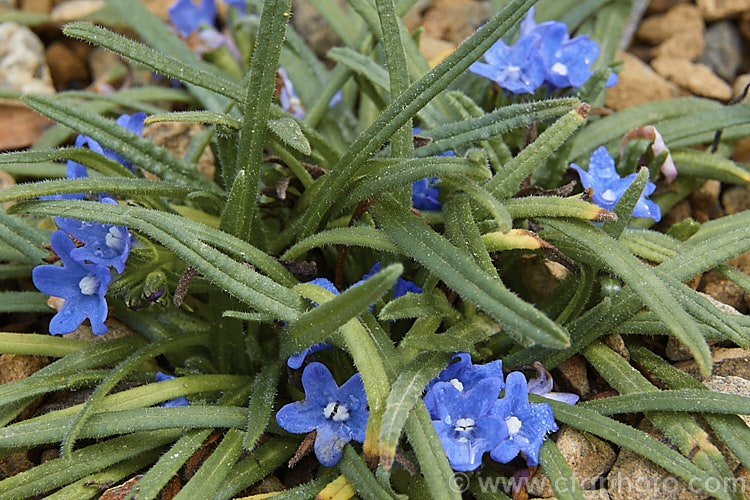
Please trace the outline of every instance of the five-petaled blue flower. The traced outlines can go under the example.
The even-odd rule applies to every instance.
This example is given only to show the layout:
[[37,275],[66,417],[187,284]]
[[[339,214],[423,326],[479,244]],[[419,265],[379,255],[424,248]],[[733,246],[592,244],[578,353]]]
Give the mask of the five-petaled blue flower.
[[470,390],[483,380],[489,378],[495,378],[499,380],[501,390],[503,387],[503,380],[502,361],[498,360],[485,364],[477,365],[473,364],[470,355],[465,352],[460,352],[453,355],[452,360],[458,360],[449,365],[434,379],[428,384],[426,393],[423,399],[425,405],[434,419],[436,415],[434,396],[432,389],[434,385],[440,382],[445,382],[450,384],[460,392],[464,392]]
[[[567,25],[553,20],[537,25],[534,20],[534,10],[532,6],[521,26],[520,38],[511,47],[499,39],[484,55],[485,62],[478,61],[469,66],[469,71],[494,81],[502,88],[513,94],[532,93],[544,83],[554,88],[580,87],[592,74],[590,67],[600,54],[598,44],[584,35],[570,39]],[[606,83],[607,88],[617,83],[617,76],[613,72]]]
[[90,321],[93,333],[100,336],[108,331],[104,323],[107,316],[107,304],[104,298],[111,278],[108,268],[95,264],[83,264],[72,259],[69,254],[76,248],[73,242],[63,231],[57,230],[51,236],[51,247],[62,261],[63,267],[52,265],[41,265],[34,268],[32,274],[33,283],[41,292],[65,299],[62,307],[50,322],[50,333],[54,335],[74,332],[87,317]]
[[[575,164],[570,164],[578,173],[585,189],[591,188],[593,192],[592,198],[595,204],[607,210],[612,210],[630,185],[635,180],[636,172],[621,179],[616,171],[614,161],[604,146],[599,146],[590,157],[588,171],[584,170]],[[633,211],[633,217],[649,217],[658,222],[661,218],[661,211],[659,205],[645,198],[652,194],[656,187],[654,183],[648,181]]]
[[316,434],[314,448],[316,456],[321,464],[328,467],[335,465],[339,460],[344,446],[352,440],[364,443],[366,427],[369,411],[361,376],[357,373],[339,388],[327,367],[319,363],[311,363],[305,368],[301,380],[306,396],[305,400],[288,404],[281,408],[276,415],[277,423],[286,430],[293,433],[306,433],[315,430]]
[[490,410],[491,415],[501,418],[507,426],[508,437],[495,446],[490,452],[491,458],[500,463],[507,463],[512,460],[521,452],[526,456],[527,465],[538,465],[538,456],[539,450],[547,434],[557,430],[551,406],[547,403],[533,404],[529,403],[527,381],[523,374],[519,372],[512,372],[506,377],[505,394],[503,398],[496,401]]
[[[161,402],[158,406],[165,407],[176,407],[187,406],[190,404],[188,400],[185,396],[182,396]],[[175,377],[170,375],[165,374],[158,371],[155,378],[156,382],[161,382],[175,379]]]
[[452,468],[458,471],[473,471],[481,465],[483,454],[497,446],[502,441],[508,438],[508,430],[503,419],[490,413],[491,408],[497,399],[502,386],[502,380],[491,376],[480,381],[469,391],[461,391],[450,383],[437,382],[432,389],[434,395],[436,415],[437,419],[433,419],[433,424]]
[[[109,224],[104,224],[60,217],[56,217],[55,222],[58,227],[77,240],[83,243],[82,247],[74,248],[70,253],[71,258],[79,262],[88,261],[95,264],[114,267],[119,273],[123,272],[133,241],[133,237],[126,227]],[[114,199],[104,196],[99,201],[109,204],[118,204]]]

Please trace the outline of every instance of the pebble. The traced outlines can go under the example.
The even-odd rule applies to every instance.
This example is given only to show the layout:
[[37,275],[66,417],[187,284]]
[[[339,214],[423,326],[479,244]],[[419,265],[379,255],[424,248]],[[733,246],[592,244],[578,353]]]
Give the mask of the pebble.
[[[562,426],[556,444],[561,453],[571,468],[582,489],[593,489],[601,481],[601,477],[609,471],[615,460],[615,453],[612,446],[592,435],[584,433],[567,426]],[[544,474],[541,468],[538,468],[527,484],[527,490],[530,495],[549,497],[554,494],[549,481]]]
[[105,0],[70,0],[55,5],[50,13],[50,21],[55,23],[62,24],[78,20],[103,8],[105,5]]
[[607,90],[605,106],[615,111],[656,100],[664,100],[680,96],[682,92],[676,86],[660,76],[653,69],[636,57],[624,52],[618,51],[615,56],[615,60],[621,60],[625,63],[623,69],[619,75],[619,81],[617,85]]
[[574,355],[561,363],[557,366],[561,379],[555,379],[559,382],[566,382],[572,389],[572,390],[583,398],[587,398],[591,391],[587,371],[586,363],[582,356],[578,355]]
[[[143,137],[150,140],[156,145],[165,148],[178,157],[183,158],[185,153],[194,134],[202,130],[202,126],[196,123],[166,122],[158,122],[146,126],[143,133]],[[215,171],[214,160],[210,148],[206,148],[199,159],[198,166],[199,171],[208,177],[213,178]]]
[[725,18],[750,10],[750,0],[696,0],[697,6],[703,16],[707,20],[715,20]]
[[491,11],[489,2],[477,2],[473,0],[432,0],[431,7],[424,12],[422,23],[426,34],[433,37],[447,40],[456,44],[460,43],[491,17]]
[[[750,380],[735,376],[720,376],[714,375],[703,381],[703,385],[712,391],[722,393],[750,397]],[[750,425],[750,415],[739,415],[749,427]]]
[[732,307],[742,313],[748,312],[746,300],[745,292],[731,281],[716,271],[709,271],[703,275],[699,288],[699,290],[713,297],[719,301]]
[[[750,88],[746,94],[744,90],[750,86],[750,74],[744,74],[737,77],[734,82],[732,87],[732,91],[733,99],[737,99],[739,103],[740,102],[746,103],[750,101]],[[744,95],[744,97],[740,97]]]
[[729,85],[713,73],[709,67],[699,63],[693,63],[685,59],[677,59],[666,57],[659,57],[652,60],[651,65],[657,73],[696,95],[727,101],[731,98],[732,91]]
[[518,260],[517,264],[520,270],[521,279],[528,290],[533,301],[539,303],[558,286],[561,280],[567,275],[566,270],[560,272],[557,266],[563,266],[552,262],[545,258],[540,256],[525,256]]
[[728,216],[745,210],[750,209],[750,186],[732,186],[722,192],[721,200],[724,211]]
[[69,339],[82,340],[94,343],[99,343],[127,336],[134,332],[126,325],[112,318],[108,318],[105,323],[109,330],[103,335],[96,335],[92,332],[90,324],[87,322],[83,324],[75,331],[62,336]]
[[[712,348],[713,367],[712,372],[712,376],[721,376],[719,377],[733,376],[740,377],[750,381],[750,350],[738,348]],[[699,380],[704,380],[694,360],[686,361],[675,363],[675,367],[679,368],[695,378]]]
[[0,90],[9,91],[20,91],[24,93],[47,94],[53,94],[55,91],[44,56],[44,46],[37,36],[28,28],[15,23],[8,22],[0,24]]
[[442,61],[446,57],[455,50],[456,46],[451,42],[426,35],[421,35],[419,45],[419,50],[423,57],[427,60],[430,67],[434,67]]
[[[702,500],[709,497],[700,490],[693,490],[688,483],[642,456],[624,447],[621,448],[616,460],[607,477],[608,481],[608,492],[612,500]],[[657,439],[663,440],[663,435],[651,425],[647,418],[643,418],[637,428]]]
[[704,51],[704,37],[702,31],[693,31],[689,32],[678,33],[663,41],[654,51],[654,57],[668,57],[686,59],[693,61],[699,58]]
[[710,26],[706,31],[704,36],[705,44],[704,50],[698,61],[712,69],[714,73],[728,82],[733,82],[743,59],[743,41],[738,29],[731,21],[720,21]]
[[87,46],[81,45],[84,50],[77,51],[69,43],[58,41],[48,45],[46,52],[46,57],[55,87],[59,90],[74,89],[79,89],[85,87],[90,77],[87,61],[87,56],[89,51]]
[[702,33],[704,28],[704,23],[703,18],[700,12],[694,5],[684,3],[680,3],[669,9],[666,13],[653,16],[646,19],[642,22],[636,34],[638,38],[655,45],[669,39],[675,35],[681,33]]
[[19,4],[20,9],[26,12],[35,13],[48,14],[51,10],[53,4],[53,0],[20,0]]
[[691,193],[689,198],[691,206],[693,218],[701,223],[707,222],[709,220],[716,219],[723,216],[723,211],[719,202],[719,196],[721,188],[721,183],[716,180],[706,180],[701,186]]

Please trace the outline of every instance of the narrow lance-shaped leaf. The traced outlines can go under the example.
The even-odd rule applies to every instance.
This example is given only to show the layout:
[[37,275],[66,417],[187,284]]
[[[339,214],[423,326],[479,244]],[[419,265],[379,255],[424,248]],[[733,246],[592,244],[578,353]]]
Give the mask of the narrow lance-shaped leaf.
[[257,210],[257,195],[261,163],[266,134],[266,124],[269,118],[269,109],[274,89],[279,58],[285,30],[290,14],[291,0],[273,0],[264,3],[250,66],[250,75],[245,94],[245,106],[243,110],[243,121],[238,146],[237,171],[245,170],[245,186],[242,190],[242,198],[243,216],[237,219],[235,227],[230,228],[230,233],[246,241],[250,240],[253,221]]

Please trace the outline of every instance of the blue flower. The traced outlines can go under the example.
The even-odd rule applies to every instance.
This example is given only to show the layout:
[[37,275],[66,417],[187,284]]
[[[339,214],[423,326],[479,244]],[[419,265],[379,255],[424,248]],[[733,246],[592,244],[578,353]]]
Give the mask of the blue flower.
[[436,177],[432,177],[431,179],[425,178],[413,182],[412,187],[412,204],[415,209],[420,210],[440,210],[442,206],[442,202],[438,201],[439,189],[434,185],[440,180]]
[[513,94],[532,93],[543,83],[545,75],[544,61],[537,47],[538,35],[532,34],[521,37],[513,46],[508,46],[501,39],[491,46],[484,55],[485,63],[477,61],[469,67],[469,71],[494,81],[501,87]]
[[[393,297],[395,299],[405,295],[407,292],[416,293],[421,293],[423,289],[411,281],[405,280],[399,277],[396,281]],[[376,262],[372,267],[369,272],[363,275],[362,280],[351,286],[355,286],[368,279],[380,271],[380,262]]]
[[[69,253],[72,259],[79,262],[88,261],[95,264],[114,267],[119,273],[123,272],[133,241],[133,237],[126,227],[109,224],[104,224],[60,217],[56,217],[55,221],[58,227],[77,240],[83,243],[82,247],[75,248]],[[102,203],[117,204],[117,202],[111,198],[105,196],[100,198]]]
[[276,415],[276,421],[284,429],[293,433],[305,433],[315,430],[316,434],[314,449],[316,456],[322,465],[330,468],[339,461],[344,446],[352,440],[364,443],[366,426],[369,413],[364,388],[360,374],[355,374],[339,388],[329,370],[321,363],[311,363],[305,368],[301,380],[306,396],[305,400],[288,404],[281,408]]
[[[77,135],[75,143],[75,147],[79,148],[86,146],[91,150],[123,165],[131,171],[135,170],[133,164],[117,153],[108,149],[103,148],[98,142],[90,137],[82,135]],[[132,115],[124,114],[120,115],[116,121],[117,124],[129,131],[139,136],[142,134],[146,113],[139,112]],[[89,177],[84,166],[68,160],[67,167],[67,178],[80,178]]]
[[471,390],[461,391],[451,384],[444,382],[437,382],[432,390],[434,394],[437,419],[433,419],[433,424],[452,468],[458,471],[466,471],[475,470],[482,463],[482,455],[495,447],[503,440],[508,438],[508,432],[504,420],[491,414],[490,409],[497,398],[502,386],[502,379],[491,377],[480,381]]
[[176,0],[168,9],[168,13],[170,20],[180,34],[187,37],[202,26],[213,27],[216,14],[216,6],[214,0],[201,0],[200,5],[196,5],[192,0]]
[[551,407],[548,403],[530,404],[528,400],[527,383],[523,374],[519,372],[511,372],[506,379],[505,396],[495,402],[490,411],[492,415],[501,418],[507,426],[508,438],[502,441],[490,451],[491,457],[497,462],[506,463],[514,459],[520,452],[524,454],[528,465],[538,465],[538,456],[539,450],[547,434],[557,430]]
[[[607,210],[612,210],[630,185],[635,180],[636,172],[621,179],[615,169],[615,163],[604,146],[600,146],[591,154],[588,172],[584,170],[574,163],[570,166],[577,171],[580,177],[582,185],[587,189],[591,188],[593,192],[592,198],[595,204]],[[633,217],[649,217],[658,222],[661,218],[661,211],[659,206],[645,198],[652,194],[656,187],[654,183],[648,182],[633,211]]]
[[[170,400],[162,401],[158,406],[165,407],[176,407],[187,406],[190,404],[185,396],[181,396]],[[155,378],[156,382],[161,382],[175,379],[175,377],[170,375],[165,374],[158,371]]]
[[43,293],[64,299],[63,306],[50,322],[50,333],[54,335],[74,332],[86,318],[90,319],[93,334],[100,335],[106,333],[108,329],[104,324],[107,314],[107,304],[104,297],[111,279],[109,271],[106,267],[95,264],[82,264],[72,259],[69,254],[75,249],[75,245],[65,232],[57,230],[51,236],[51,247],[61,260],[64,267],[52,265],[43,265],[35,267],[32,272],[32,278],[36,287]]
[[498,360],[485,364],[477,365],[473,364],[470,355],[465,352],[460,352],[452,356],[452,359],[457,361],[449,365],[434,379],[428,384],[426,393],[423,399],[425,405],[433,418],[437,415],[436,413],[434,395],[432,391],[433,386],[440,382],[445,382],[450,384],[460,392],[468,391],[475,387],[480,381],[490,378],[498,379],[500,384],[500,389],[503,389],[503,382],[502,361]]

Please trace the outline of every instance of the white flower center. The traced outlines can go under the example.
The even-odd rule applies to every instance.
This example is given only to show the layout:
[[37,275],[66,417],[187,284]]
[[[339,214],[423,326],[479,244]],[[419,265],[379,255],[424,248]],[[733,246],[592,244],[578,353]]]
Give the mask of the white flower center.
[[81,279],[79,283],[79,287],[83,295],[92,295],[96,293],[100,285],[100,280],[93,274],[89,274]]
[[512,65],[510,65],[507,67],[507,71],[510,73],[514,74],[520,72],[520,67]]
[[112,249],[119,250],[123,250],[125,243],[125,233],[116,226],[112,226],[109,230],[105,237],[105,242],[108,247]]
[[567,66],[559,62],[555,62],[557,63],[553,64],[551,68],[550,68],[552,72],[558,74],[562,76],[566,76],[568,74],[568,70]]
[[517,434],[522,426],[521,422],[516,416],[512,416],[505,420],[508,430],[509,434],[512,435]]
[[610,189],[606,189],[602,194],[602,198],[607,201],[616,201],[616,196],[614,192]]
[[454,387],[460,392],[462,392],[464,388],[463,384],[457,379],[455,378],[449,381],[450,384]]
[[459,418],[456,422],[454,427],[456,431],[463,432],[467,432],[473,430],[475,423],[474,419],[470,418]]
[[349,417],[349,413],[348,408],[344,405],[338,402],[330,402],[323,410],[324,415],[327,419],[331,419],[337,422],[347,420]]

